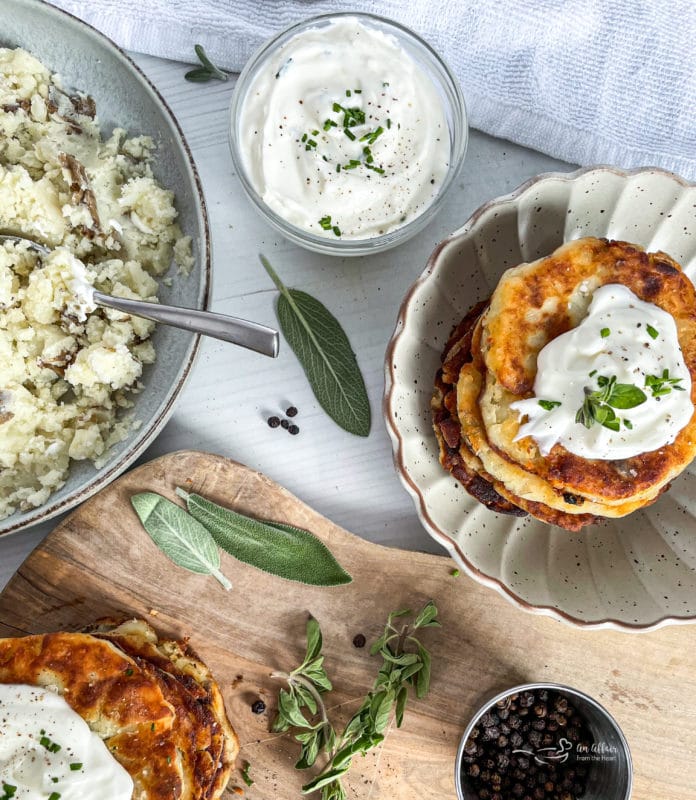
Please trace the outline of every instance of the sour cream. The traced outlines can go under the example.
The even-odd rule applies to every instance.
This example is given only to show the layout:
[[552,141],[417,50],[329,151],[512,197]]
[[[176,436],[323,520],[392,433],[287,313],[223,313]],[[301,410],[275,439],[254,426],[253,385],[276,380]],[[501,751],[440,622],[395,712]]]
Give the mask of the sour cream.
[[[678,341],[676,323],[671,315],[653,304],[642,301],[627,286],[611,284],[598,288],[594,293],[586,316],[578,326],[548,343],[539,353],[534,388],[535,397],[513,403],[511,407],[525,420],[516,439],[531,436],[545,456],[557,442],[572,453],[585,458],[607,460],[628,458],[658,449],[673,442],[692,417],[694,409],[691,399],[691,379]],[[599,393],[613,377],[618,383],[634,388],[622,391],[625,397],[633,394],[633,401],[640,398],[633,389],[641,390],[645,400],[630,408],[612,407],[622,400],[607,399],[617,431],[595,421],[589,428],[575,419],[587,396],[586,390]]]
[[57,800],[131,800],[133,792],[133,781],[127,772],[112,756],[103,742],[61,696],[47,689],[23,685],[0,684],[0,796],[12,796],[13,800]]
[[363,239],[375,237],[399,228],[421,214],[434,201],[449,169],[450,137],[442,100],[432,80],[394,37],[349,16],[296,34],[263,63],[246,92],[238,125],[241,156],[248,178],[264,202],[281,217],[301,229],[326,238]]

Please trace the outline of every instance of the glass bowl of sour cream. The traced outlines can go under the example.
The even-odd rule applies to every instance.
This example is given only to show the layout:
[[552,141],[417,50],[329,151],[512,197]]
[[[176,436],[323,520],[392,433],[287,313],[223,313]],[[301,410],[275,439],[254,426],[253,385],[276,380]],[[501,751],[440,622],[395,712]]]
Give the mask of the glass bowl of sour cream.
[[341,13],[316,16],[286,29],[264,44],[246,65],[237,82],[231,105],[230,138],[233,162],[246,193],[262,216],[286,237],[310,250],[344,256],[374,253],[398,245],[422,230],[438,211],[463,162],[468,138],[466,111],[460,87],[445,63],[427,43],[400,24],[371,14]]

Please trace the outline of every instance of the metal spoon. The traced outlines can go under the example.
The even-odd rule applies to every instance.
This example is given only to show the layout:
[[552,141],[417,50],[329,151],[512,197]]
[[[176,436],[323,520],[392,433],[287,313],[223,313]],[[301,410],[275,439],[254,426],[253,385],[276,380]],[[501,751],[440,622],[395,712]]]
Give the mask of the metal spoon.
[[[278,331],[266,326],[239,318],[206,311],[158,304],[145,301],[114,297],[95,290],[92,297],[96,304],[181,329],[201,334],[232,343],[270,357],[277,358],[279,343]],[[30,248],[44,255],[49,253],[50,249],[30,239],[17,236],[0,234],[0,246],[4,242],[27,243]]]

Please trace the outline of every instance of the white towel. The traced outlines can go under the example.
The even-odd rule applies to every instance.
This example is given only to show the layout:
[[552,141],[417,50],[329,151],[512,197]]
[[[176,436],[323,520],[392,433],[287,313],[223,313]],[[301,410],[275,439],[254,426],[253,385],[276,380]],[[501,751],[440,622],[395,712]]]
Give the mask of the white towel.
[[202,44],[213,62],[237,72],[262,41],[289,24],[329,10],[364,10],[390,17],[414,29],[444,56],[461,82],[472,126],[580,165],[604,163],[623,167],[660,166],[696,181],[696,0],[427,0],[406,3],[401,0],[284,0],[51,0],[56,4],[89,22],[127,49],[192,63],[194,42]]

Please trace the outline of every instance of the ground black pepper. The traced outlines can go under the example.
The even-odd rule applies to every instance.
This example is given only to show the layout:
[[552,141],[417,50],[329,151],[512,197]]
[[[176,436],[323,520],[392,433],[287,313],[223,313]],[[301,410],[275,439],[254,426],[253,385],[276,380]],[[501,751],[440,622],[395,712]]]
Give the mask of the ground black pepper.
[[[464,746],[461,766],[463,783],[478,800],[577,800],[585,794],[588,772],[587,766],[575,759],[577,743],[591,747],[593,738],[586,722],[564,696],[556,692],[542,689],[509,696],[484,713]],[[562,738],[574,744],[564,763],[560,758],[568,748],[561,743]]]

